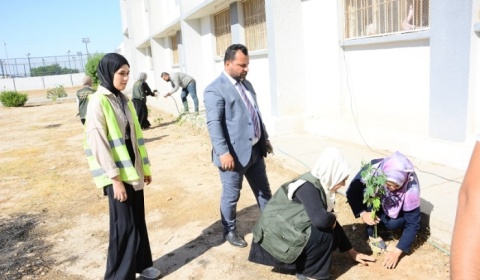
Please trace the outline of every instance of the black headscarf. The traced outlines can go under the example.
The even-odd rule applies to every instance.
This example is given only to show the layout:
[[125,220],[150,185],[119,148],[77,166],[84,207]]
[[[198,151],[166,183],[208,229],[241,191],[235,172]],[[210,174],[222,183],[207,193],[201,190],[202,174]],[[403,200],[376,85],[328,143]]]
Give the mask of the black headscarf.
[[117,89],[116,89],[113,83],[114,73],[119,69],[125,64],[129,66],[128,62],[122,55],[115,53],[108,53],[103,57],[99,63],[97,70],[97,75],[100,81],[100,85],[104,87],[116,95],[121,92]]

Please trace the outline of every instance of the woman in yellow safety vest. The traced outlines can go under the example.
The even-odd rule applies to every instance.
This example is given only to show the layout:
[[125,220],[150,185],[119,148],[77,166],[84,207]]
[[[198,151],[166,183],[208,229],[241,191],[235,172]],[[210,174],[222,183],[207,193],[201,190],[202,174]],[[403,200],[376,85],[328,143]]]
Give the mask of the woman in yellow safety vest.
[[150,184],[152,180],[149,161],[141,128],[136,117],[132,102],[121,91],[125,89],[129,78],[129,62],[122,56],[115,53],[109,53],[104,56],[99,63],[97,72],[100,82],[97,92],[90,97],[86,117],[84,146],[91,172],[97,187],[103,189],[104,195],[108,196],[110,217],[110,234],[105,279],[135,279],[137,273],[146,278],[156,278],[160,276],[160,271],[153,267],[153,263],[145,219],[144,193],[143,189],[145,184]]

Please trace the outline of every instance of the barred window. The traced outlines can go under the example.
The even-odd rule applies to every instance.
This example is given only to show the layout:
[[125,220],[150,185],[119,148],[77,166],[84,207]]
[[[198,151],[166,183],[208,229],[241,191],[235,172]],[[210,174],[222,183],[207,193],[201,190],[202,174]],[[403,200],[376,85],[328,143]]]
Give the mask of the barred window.
[[231,31],[230,14],[230,10],[226,9],[214,15],[214,25],[216,40],[216,54],[219,56],[223,56],[225,51],[231,44]]
[[172,63],[175,64],[179,64],[178,44],[177,40],[177,36],[175,35],[171,36],[170,35],[170,39],[172,54]]
[[392,34],[413,30],[421,30],[429,28],[429,0],[345,0],[345,39]]
[[243,3],[244,12],[245,32],[245,38],[246,46],[251,50],[259,50],[267,48],[266,19],[265,10],[265,0],[245,0]]

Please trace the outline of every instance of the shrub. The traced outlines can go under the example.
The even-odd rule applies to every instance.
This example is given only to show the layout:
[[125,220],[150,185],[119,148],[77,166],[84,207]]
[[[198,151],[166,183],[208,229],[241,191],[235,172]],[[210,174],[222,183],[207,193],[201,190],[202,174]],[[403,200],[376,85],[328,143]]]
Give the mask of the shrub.
[[96,53],[91,55],[90,55],[85,66],[85,73],[86,75],[91,77],[93,82],[93,88],[97,88],[98,84],[99,84],[99,80],[97,76],[97,71],[98,65],[101,59],[103,58],[104,54],[102,53]]
[[57,98],[62,97],[66,97],[67,95],[67,94],[63,86],[61,85],[60,85],[52,89],[48,89],[46,97],[50,99],[50,98],[54,101],[56,101]]
[[0,100],[4,107],[19,107],[24,106],[28,99],[28,95],[26,93],[22,93],[15,91],[5,91],[0,94]]

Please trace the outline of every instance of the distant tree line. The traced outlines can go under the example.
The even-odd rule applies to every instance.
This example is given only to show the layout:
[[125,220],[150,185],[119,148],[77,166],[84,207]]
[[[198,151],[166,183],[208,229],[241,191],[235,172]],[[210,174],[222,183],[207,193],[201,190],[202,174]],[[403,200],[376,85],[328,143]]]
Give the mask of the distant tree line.
[[58,64],[51,64],[53,65],[44,66],[40,66],[35,68],[31,68],[31,77],[42,76],[57,75],[66,74],[70,74],[79,73],[79,69],[71,69],[64,67],[63,68]]

